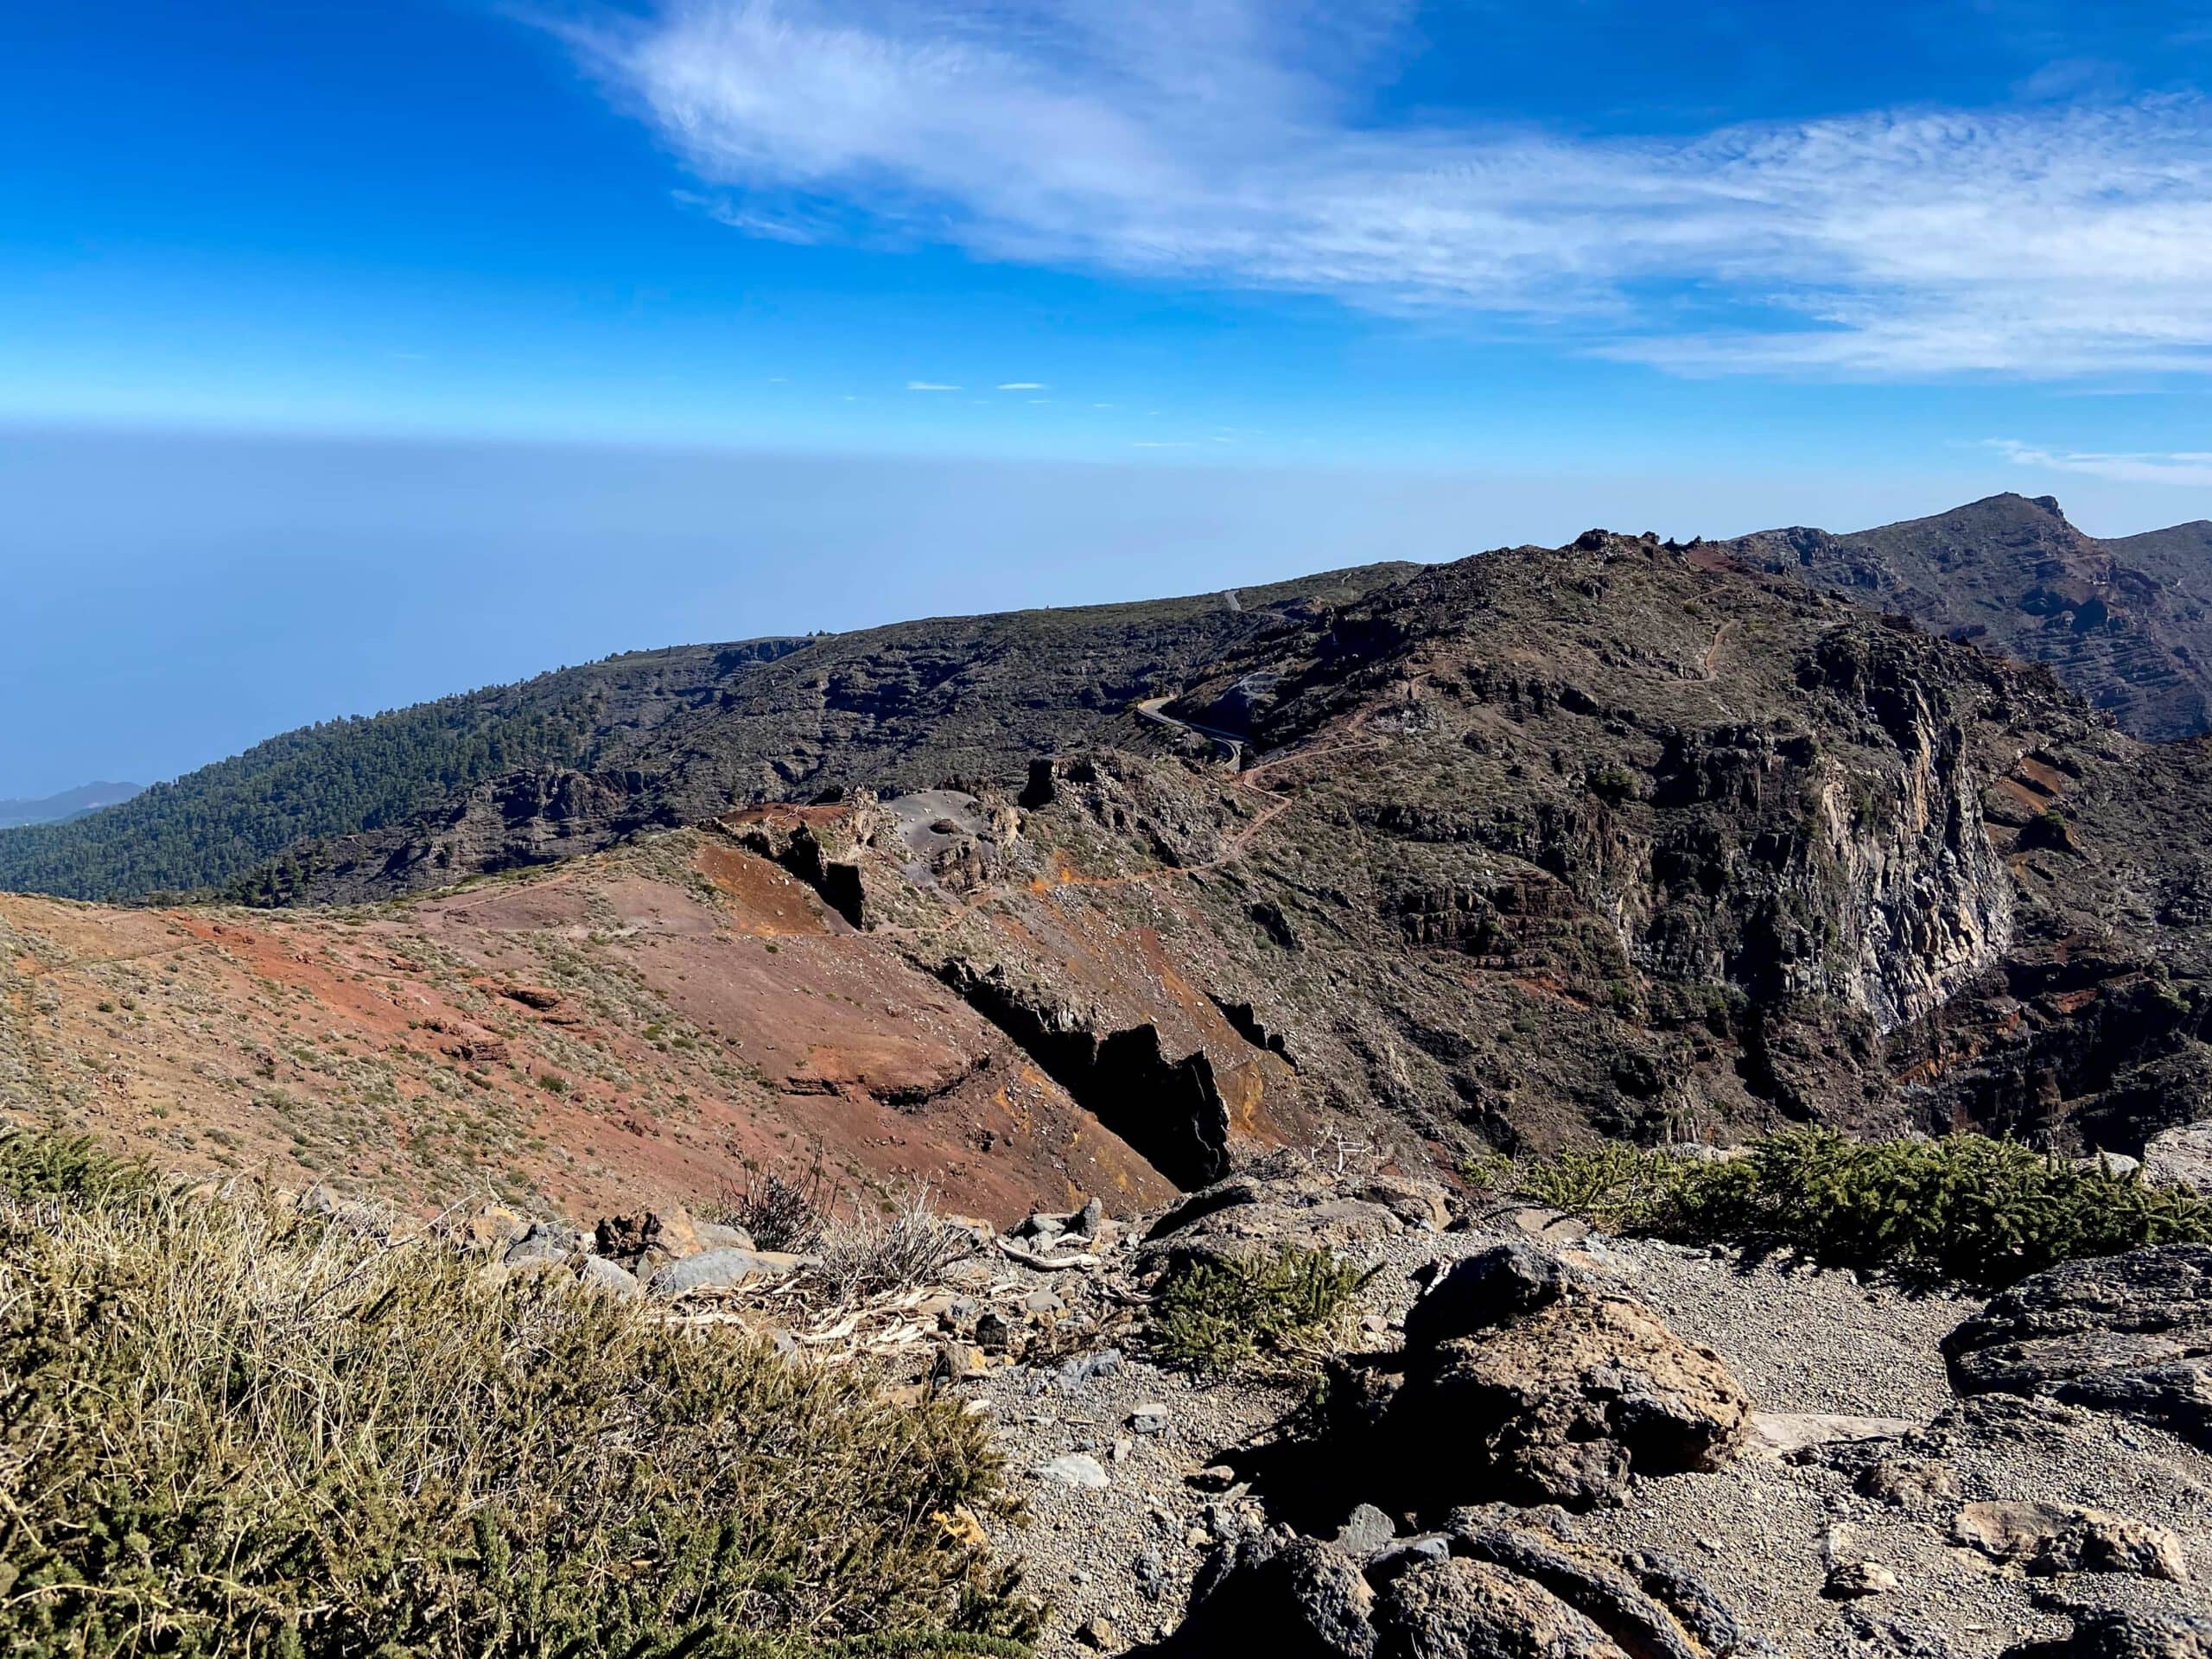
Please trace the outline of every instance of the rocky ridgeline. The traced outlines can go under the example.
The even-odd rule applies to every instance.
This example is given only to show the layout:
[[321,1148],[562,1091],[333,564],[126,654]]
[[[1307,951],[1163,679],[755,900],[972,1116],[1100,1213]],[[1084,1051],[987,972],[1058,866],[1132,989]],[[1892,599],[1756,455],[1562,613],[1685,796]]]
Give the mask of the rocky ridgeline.
[[[2015,1659],[2204,1659],[2212,1634],[2212,1246],[2169,1245],[2051,1268],[1981,1304],[1782,1262],[1598,1235],[1556,1211],[1469,1199],[1420,1178],[1325,1173],[1282,1155],[1150,1215],[1110,1218],[1098,1202],[1007,1230],[915,1209],[784,1252],[677,1209],[608,1217],[588,1230],[487,1208],[437,1225],[486,1261],[482,1283],[560,1274],[693,1325],[743,1325],[808,1363],[866,1363],[895,1394],[955,1393],[985,1416],[1028,1502],[1023,1522],[939,1516],[952,1535],[988,1543],[1060,1611],[1045,1649],[1421,1659],[1497,1655],[1606,1659],[1896,1654]],[[1151,1313],[1173,1274],[1286,1251],[1319,1251],[1364,1272],[1356,1306],[1319,1332],[1306,1368],[1201,1376],[1165,1363]],[[370,1219],[311,1192],[303,1206]]]

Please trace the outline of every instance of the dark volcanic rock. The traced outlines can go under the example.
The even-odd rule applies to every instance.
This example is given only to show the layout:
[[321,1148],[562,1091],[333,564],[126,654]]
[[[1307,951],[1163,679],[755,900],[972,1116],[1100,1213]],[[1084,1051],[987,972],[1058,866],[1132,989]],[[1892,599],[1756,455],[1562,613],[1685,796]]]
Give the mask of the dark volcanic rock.
[[1681,1566],[1642,1554],[1616,1556],[1560,1543],[1525,1527],[1492,1525],[1376,1555],[1363,1575],[1353,1559],[1331,1546],[1274,1533],[1248,1540],[1222,1555],[1194,1588],[1192,1611],[1173,1637],[1153,1651],[1173,1656],[1285,1652],[1321,1659],[1465,1659],[1471,1655],[1519,1659],[1719,1659],[1738,1649],[1743,1637],[1735,1618],[1707,1586]]
[[2212,524],[2200,523],[2133,537],[2100,542],[2070,525],[2053,499],[2002,494],[1934,517],[1840,535],[1802,528],[1763,532],[1722,544],[1738,557],[1884,609],[1904,613],[1929,630],[2030,661],[2048,662],[2064,682],[2137,735],[2159,741],[2204,733],[2212,713]]
[[2212,1246],[2176,1244],[2154,1247],[2117,1256],[2069,1262],[2024,1280],[1946,1338],[1944,1348],[1954,1385],[1962,1393],[2002,1392],[2045,1395],[2076,1405],[2141,1418],[2212,1447]]
[[2008,1649],[2004,1659],[2212,1659],[2212,1618],[2193,1614],[2172,1614],[2101,1608],[2077,1613],[2074,1632],[2058,1640],[2023,1643]]
[[1374,1606],[1374,1593],[1353,1560],[1327,1544],[1269,1533],[1245,1539],[1224,1553],[1195,1589],[1192,1610],[1164,1651],[1196,1656],[1247,1650],[1286,1655],[1287,1659],[1372,1659],[1376,1637],[1369,1620]]
[[1572,1270],[1557,1255],[1531,1243],[1513,1240],[1457,1262],[1442,1273],[1407,1313],[1404,1324],[1405,1345],[1409,1351],[1431,1349],[1449,1338],[1467,1336],[1505,1323],[1552,1304],[1565,1294],[1572,1281]]

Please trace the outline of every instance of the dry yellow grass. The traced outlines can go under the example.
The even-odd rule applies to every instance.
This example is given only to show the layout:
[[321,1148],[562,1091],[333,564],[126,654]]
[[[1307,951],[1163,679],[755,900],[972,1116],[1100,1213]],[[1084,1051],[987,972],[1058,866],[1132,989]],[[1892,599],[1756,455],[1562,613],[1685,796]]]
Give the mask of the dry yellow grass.
[[978,1427],[953,1404],[893,1407],[855,1373],[788,1363],[733,1332],[673,1328],[633,1305],[538,1281],[488,1287],[472,1260],[436,1242],[397,1243],[251,1199],[179,1198],[76,1142],[19,1135],[1,1144],[0,1336],[0,1643],[24,1654],[664,1656],[1021,1650],[1032,1613],[941,1517],[995,1503],[997,1469]]

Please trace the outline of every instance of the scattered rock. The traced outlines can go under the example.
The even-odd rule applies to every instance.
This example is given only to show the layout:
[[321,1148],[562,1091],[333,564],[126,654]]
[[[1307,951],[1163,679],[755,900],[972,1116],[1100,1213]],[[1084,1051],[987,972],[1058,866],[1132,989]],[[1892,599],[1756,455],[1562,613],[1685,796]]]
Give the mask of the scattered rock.
[[1170,1414],[1167,1406],[1154,1402],[1136,1406],[1128,1417],[1128,1426],[1136,1434],[1155,1436],[1164,1434],[1169,1427]]
[[1955,1472],[1945,1464],[1904,1457],[1886,1457],[1877,1459],[1862,1470],[1854,1484],[1861,1495],[1893,1508],[1916,1511],[1960,1498],[1960,1486]]
[[704,1250],[728,1249],[752,1251],[758,1248],[753,1238],[745,1229],[729,1224],[708,1222],[696,1222],[692,1230],[696,1249]]
[[594,1255],[584,1255],[578,1262],[578,1275],[581,1284],[611,1293],[625,1299],[636,1298],[644,1294],[644,1288],[635,1276],[613,1262]]
[[499,994],[508,999],[538,1011],[549,1011],[560,1007],[564,1000],[562,993],[550,988],[535,985],[514,985],[502,988]]
[[1076,1638],[1084,1645],[1101,1651],[1109,1650],[1117,1645],[1117,1634],[1111,1622],[1101,1616],[1093,1616],[1077,1629]]
[[1055,1484],[1082,1489],[1103,1490],[1110,1485],[1110,1477],[1096,1458],[1087,1453],[1070,1452],[1037,1465],[1033,1471],[1039,1478]]
[[1390,1516],[1374,1504],[1362,1503],[1355,1507],[1332,1541],[1334,1547],[1355,1560],[1366,1561],[1395,1540],[1397,1528]]
[[2019,1567],[2033,1576],[2045,1576],[2083,1571],[2130,1573],[2177,1582],[2187,1580],[2188,1568],[2181,1541],[2172,1532],[2100,1510],[2031,1501],[1973,1502],[1963,1506],[1954,1521],[1953,1536],[1997,1560]]
[[1386,1208],[1407,1225],[1427,1231],[1442,1232],[1449,1227],[1453,1217],[1443,1186],[1433,1181],[1402,1175],[1377,1175],[1363,1183],[1352,1195],[1358,1200]]
[[699,1254],[704,1247],[687,1211],[679,1205],[665,1212],[651,1211],[602,1218],[596,1225],[594,1236],[596,1253],[639,1270],[648,1271],[668,1262]]
[[582,1236],[558,1224],[538,1222],[531,1224],[523,1236],[506,1249],[500,1259],[510,1267],[531,1259],[562,1260],[582,1252],[585,1244]]
[[584,1254],[528,1255],[485,1269],[486,1273],[499,1275],[499,1280],[485,1279],[486,1284],[532,1278],[563,1276],[577,1284],[631,1300],[643,1294],[639,1280],[618,1264],[598,1256]]
[[950,1341],[940,1346],[931,1373],[934,1380],[957,1382],[985,1376],[988,1370],[988,1361],[983,1351],[974,1344]]
[[1880,1563],[1865,1560],[1839,1564],[1828,1572],[1822,1593],[1834,1599],[1853,1599],[1891,1592],[1898,1587],[1899,1581],[1894,1571]]

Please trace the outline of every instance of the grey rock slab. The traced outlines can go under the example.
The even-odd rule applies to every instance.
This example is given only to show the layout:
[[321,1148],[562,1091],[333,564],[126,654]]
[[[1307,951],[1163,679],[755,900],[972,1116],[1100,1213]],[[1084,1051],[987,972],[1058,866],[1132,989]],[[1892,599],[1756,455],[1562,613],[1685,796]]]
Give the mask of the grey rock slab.
[[1104,1490],[1111,1485],[1110,1477],[1095,1457],[1084,1452],[1070,1452],[1045,1461],[1036,1465],[1033,1471],[1039,1478],[1058,1484],[1086,1490]]
[[1825,1444],[1903,1438],[1923,1426],[1908,1419],[1822,1413],[1784,1413],[1754,1411],[1746,1450],[1752,1454],[1781,1459]]
[[654,1272],[646,1282],[647,1292],[657,1299],[668,1300],[697,1290],[734,1288],[759,1281],[782,1278],[810,1263],[814,1258],[790,1254],[718,1248],[666,1263]]

